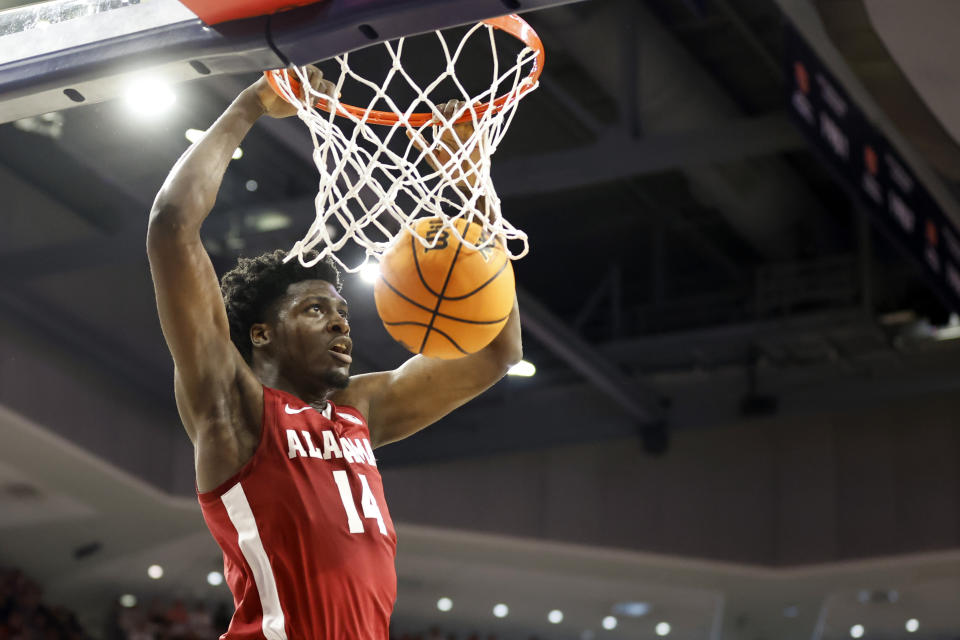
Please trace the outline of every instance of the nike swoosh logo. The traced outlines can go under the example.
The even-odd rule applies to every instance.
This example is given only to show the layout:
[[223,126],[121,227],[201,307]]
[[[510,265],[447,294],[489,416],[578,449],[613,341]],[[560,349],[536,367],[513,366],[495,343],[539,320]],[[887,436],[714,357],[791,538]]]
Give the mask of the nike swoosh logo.
[[292,409],[287,403],[285,406],[285,412],[288,414],[298,414],[310,409],[313,408],[309,406],[298,409]]

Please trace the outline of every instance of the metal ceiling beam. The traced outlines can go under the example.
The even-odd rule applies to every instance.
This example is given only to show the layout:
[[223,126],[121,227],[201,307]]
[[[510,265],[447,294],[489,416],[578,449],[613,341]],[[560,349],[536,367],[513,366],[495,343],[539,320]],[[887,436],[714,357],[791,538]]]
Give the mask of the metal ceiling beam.
[[[454,412],[439,424],[410,439],[377,451],[384,464],[404,465],[531,450],[636,435],[635,423],[596,393],[595,386],[572,381],[538,380],[539,373],[533,379],[510,378],[502,383],[500,396],[483,396],[471,403],[469,411]],[[814,335],[835,326],[861,327],[867,337],[876,330],[858,308],[811,317],[734,325],[722,328],[610,342],[600,351],[644,366],[644,379],[657,379],[671,399],[669,427],[674,432],[742,424],[745,419],[739,401],[747,391],[744,373],[745,355],[755,339],[774,348],[783,341],[795,342],[797,330]],[[817,360],[794,359],[762,367],[761,389],[775,393],[778,403],[775,419],[813,419],[819,415],[856,412],[875,408],[878,397],[894,403],[933,393],[950,393],[960,389],[960,376],[955,365],[960,344],[948,342],[929,343],[926,347],[898,353],[882,343],[848,357],[854,369],[825,357]],[[699,350],[707,350],[707,362],[700,363]],[[905,379],[905,366],[912,373]]]
[[637,35],[639,31],[639,14],[638,3],[630,3],[625,6],[623,20],[619,30],[621,75],[622,83],[620,98],[621,123],[626,134],[635,140],[641,137],[642,128],[639,93],[641,84],[640,79],[640,48]]
[[548,76],[542,76],[540,80],[540,87],[545,91],[563,108],[570,112],[583,127],[593,135],[597,135],[607,129],[590,110],[581,105],[578,99],[574,98],[562,85]]
[[511,159],[493,163],[494,180],[500,196],[520,196],[569,189],[647,174],[695,166],[719,164],[749,157],[765,156],[806,147],[806,143],[784,113],[776,113],[763,116],[727,120],[705,129],[672,134],[660,134],[633,141],[613,131],[588,148],[577,148],[555,153]]
[[60,348],[62,352],[80,360],[92,370],[104,374],[127,392],[135,391],[151,401],[169,402],[172,379],[170,370],[132,352],[116,340],[110,333],[92,325],[60,306],[53,306],[48,299],[14,283],[6,282],[0,291],[0,312],[5,320]]
[[[495,182],[500,196],[519,196],[579,187],[697,164],[721,163],[749,156],[760,156],[804,147],[805,143],[790,121],[780,113],[765,116],[727,121],[724,125],[706,130],[648,137],[637,141],[625,140],[621,134],[611,133],[589,148],[512,159],[493,163]],[[136,231],[136,238],[125,232],[111,239],[83,241],[60,247],[11,254],[0,260],[0,279],[21,278],[58,272],[64,268],[77,268],[78,264],[94,265],[127,260],[135,256],[142,256],[142,231]],[[305,157],[309,152],[300,143],[304,140],[294,121],[274,120],[268,122],[270,134],[290,149]],[[234,89],[221,84],[217,91],[226,94]]]
[[667,208],[660,203],[635,181],[627,181],[623,184],[636,198],[645,213],[655,216],[665,228],[678,232],[698,246],[708,258],[712,260],[725,271],[734,282],[742,282],[749,281],[754,277],[753,273],[739,264],[725,251],[721,248],[713,238],[687,219],[681,212]]
[[658,395],[654,390],[642,386],[622,373],[613,362],[590,345],[563,321],[546,308],[538,299],[519,286],[517,292],[523,328],[557,356],[590,381],[598,389],[615,402],[640,424],[657,423],[663,418]]
[[[147,258],[145,248],[148,204],[142,204],[143,215],[136,223],[109,237],[99,236],[70,241],[54,245],[7,252],[0,256],[0,282],[17,282],[67,271],[74,271],[110,265],[122,265]],[[296,212],[312,209],[314,200],[310,197],[283,200],[268,204],[261,203],[231,210],[232,216],[214,214],[205,221],[202,234],[205,239],[220,238],[228,232],[232,219],[243,220],[249,216],[264,212]],[[262,233],[252,228],[244,228],[244,237],[250,239]]]

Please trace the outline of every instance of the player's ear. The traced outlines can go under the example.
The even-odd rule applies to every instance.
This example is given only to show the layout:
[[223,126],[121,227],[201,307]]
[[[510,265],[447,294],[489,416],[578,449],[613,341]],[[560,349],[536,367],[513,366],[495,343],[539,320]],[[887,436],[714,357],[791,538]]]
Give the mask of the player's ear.
[[266,346],[272,341],[272,330],[267,323],[256,323],[251,325],[249,334],[252,345],[256,348],[259,347],[261,348]]

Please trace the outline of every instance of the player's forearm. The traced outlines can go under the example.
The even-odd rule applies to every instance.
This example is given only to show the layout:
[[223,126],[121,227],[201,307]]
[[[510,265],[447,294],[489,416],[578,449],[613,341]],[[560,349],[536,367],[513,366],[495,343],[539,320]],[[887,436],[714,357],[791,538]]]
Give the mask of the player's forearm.
[[173,167],[155,200],[151,214],[151,225],[161,221],[174,225],[183,230],[198,230],[213,206],[225,172],[235,150],[263,112],[263,108],[256,94],[248,89],[240,95],[208,130],[205,135],[185,152]]
[[521,360],[523,356],[521,325],[518,304],[516,298],[511,313],[504,327],[494,340],[482,351],[492,358],[496,359],[501,366],[506,367],[512,366]]

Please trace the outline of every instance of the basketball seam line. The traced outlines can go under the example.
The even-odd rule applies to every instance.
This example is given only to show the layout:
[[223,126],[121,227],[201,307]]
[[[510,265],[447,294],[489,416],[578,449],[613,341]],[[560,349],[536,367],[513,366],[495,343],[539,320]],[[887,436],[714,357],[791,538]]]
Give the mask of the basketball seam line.
[[[495,324],[502,322],[509,317],[509,313],[504,317],[497,319],[484,321],[482,320],[470,320],[447,314],[437,312],[436,316],[454,321],[471,324],[478,324],[482,325]],[[388,288],[399,297],[414,306],[422,310],[433,313],[430,308],[408,297],[392,285],[386,278],[381,275],[381,279]],[[442,300],[452,300],[449,298],[439,298]]]
[[[469,352],[465,351],[452,337],[445,332],[434,327],[432,330],[448,340],[457,350],[466,355],[470,355]],[[391,326],[406,325],[410,325],[424,327],[428,326],[424,323],[411,321],[400,321],[396,322],[387,322],[383,323]]]
[[411,234],[411,247],[418,276],[426,290],[437,298],[441,297],[441,295],[433,290],[427,282],[424,277],[421,270],[417,249],[417,242],[413,234]]
[[443,296],[450,281],[457,260],[463,246],[463,242],[460,242],[451,261],[449,269],[442,288],[439,294],[436,306],[431,316],[428,327],[426,328],[423,340],[419,352],[422,353],[439,311],[439,308],[443,301]]
[[504,262],[497,272],[486,281],[472,291],[460,296],[450,297],[443,296],[442,299],[452,301],[465,299],[475,294],[495,280],[505,269],[510,259],[505,258]]

